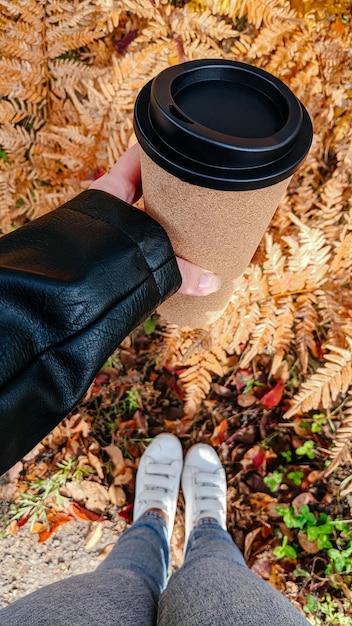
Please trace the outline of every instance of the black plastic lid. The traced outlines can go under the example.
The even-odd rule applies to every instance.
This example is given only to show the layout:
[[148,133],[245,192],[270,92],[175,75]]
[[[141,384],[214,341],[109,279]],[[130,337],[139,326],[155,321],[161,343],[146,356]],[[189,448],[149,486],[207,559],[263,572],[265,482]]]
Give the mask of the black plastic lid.
[[281,181],[293,174],[309,150],[312,139],[312,125],[306,109],[285,84],[274,76],[260,69],[240,62],[210,59],[183,63],[166,69],[143,87],[136,100],[134,116],[134,128],[139,143],[150,158],[164,169],[184,181],[205,187],[227,190],[249,190],[268,186]]

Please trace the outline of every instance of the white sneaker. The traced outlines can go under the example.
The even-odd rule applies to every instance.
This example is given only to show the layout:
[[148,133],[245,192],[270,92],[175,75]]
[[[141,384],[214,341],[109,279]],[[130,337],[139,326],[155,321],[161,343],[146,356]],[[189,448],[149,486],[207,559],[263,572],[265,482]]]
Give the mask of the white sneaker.
[[171,434],[164,433],[157,436],[151,443],[142,455],[137,472],[133,518],[134,522],[149,509],[160,509],[168,515],[168,534],[170,539],[172,533],[178,497],[183,460],[183,453],[181,444],[177,437]]
[[192,446],[186,456],[182,476],[182,486],[185,502],[185,545],[186,547],[189,535],[195,524],[200,520],[204,518],[210,518],[215,519],[226,531],[226,497],[227,487],[225,471],[215,450],[209,445],[200,443]]

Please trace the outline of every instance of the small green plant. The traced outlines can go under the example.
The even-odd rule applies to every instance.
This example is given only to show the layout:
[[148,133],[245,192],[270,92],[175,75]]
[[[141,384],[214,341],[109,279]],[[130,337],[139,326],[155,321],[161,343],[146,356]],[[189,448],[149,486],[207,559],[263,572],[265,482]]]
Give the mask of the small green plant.
[[266,476],[263,480],[264,482],[269,488],[272,492],[277,491],[281,484],[283,479],[283,473],[277,470],[274,470],[274,471]]
[[38,479],[29,482],[27,490],[19,495],[13,503],[11,503],[9,510],[9,523],[13,520],[21,520],[24,522],[29,522],[32,530],[35,522],[41,522],[48,525],[48,519],[47,517],[48,511],[54,506],[60,509],[68,499],[60,494],[60,488],[64,483],[59,479],[54,479],[49,478],[45,479]]
[[292,460],[292,451],[288,450],[290,451],[283,451],[280,453],[282,457],[286,460],[287,463],[290,463]]
[[282,515],[284,522],[288,528],[293,528],[302,529],[305,527],[309,527],[316,524],[316,520],[314,514],[310,510],[308,505],[302,505],[300,508],[298,513],[295,513],[293,506],[288,508],[281,506],[277,507],[276,509],[279,514]]
[[327,553],[331,562],[328,565],[325,570],[326,576],[335,572],[340,573],[344,572],[347,573],[352,573],[352,542],[349,542],[349,546],[344,550],[340,550],[333,548],[328,549]]
[[146,335],[150,335],[155,331],[157,324],[159,316],[157,314],[153,314],[148,318],[147,318],[143,324],[143,328]]
[[330,594],[328,594],[323,598],[319,599],[309,593],[306,597],[306,602],[303,608],[307,615],[308,620],[312,626],[351,626],[350,609],[350,601],[337,602],[333,601]]
[[274,556],[278,559],[286,558],[295,559],[297,558],[297,553],[294,547],[288,545],[288,540],[287,536],[284,536],[282,541],[282,545],[274,548],[273,551]]
[[317,433],[321,432],[322,428],[327,422],[328,421],[326,415],[323,413],[316,413],[312,415],[312,420],[311,429],[312,433]]
[[41,522],[48,525],[48,521],[47,514],[50,509],[55,508],[62,509],[64,504],[70,500],[65,496],[61,495],[60,490],[65,483],[71,480],[78,482],[86,475],[93,472],[93,468],[83,467],[79,467],[75,459],[70,458],[57,464],[58,470],[53,473],[51,477],[42,479],[38,478],[27,483],[27,488],[25,492],[21,493],[11,505],[9,509],[7,523],[9,523],[13,520],[20,520],[29,522],[32,529],[36,522]]
[[348,523],[343,520],[333,520],[325,513],[320,513],[317,518],[310,510],[309,505],[302,505],[297,514],[293,507],[278,506],[276,510],[281,515],[286,526],[291,529],[296,529],[307,535],[308,542],[317,542],[318,550],[326,550],[326,554],[329,560],[325,570],[325,575],[329,575],[335,573],[348,573],[352,572],[352,532]]
[[248,381],[242,391],[243,394],[245,394],[249,392],[255,387],[261,387],[265,385],[253,377]]
[[296,449],[295,451],[297,456],[306,456],[310,459],[314,459],[315,458],[314,441],[312,440],[306,440],[304,444]]
[[136,410],[140,407],[140,392],[134,389],[131,389],[126,391],[124,396],[120,403],[122,413],[125,414],[131,413]]
[[0,146],[0,159],[4,161],[5,162],[9,162],[9,159],[7,154],[5,150]]
[[302,480],[304,476],[304,472],[300,471],[292,471],[287,473],[287,478],[293,482],[296,486],[300,486],[302,482]]
[[[268,487],[273,492],[277,491],[280,487],[285,475],[285,468],[281,465],[278,470],[275,470],[267,475],[263,480]],[[294,482],[294,484],[298,486],[301,485],[304,474],[302,471],[292,471],[286,473],[286,478]]]

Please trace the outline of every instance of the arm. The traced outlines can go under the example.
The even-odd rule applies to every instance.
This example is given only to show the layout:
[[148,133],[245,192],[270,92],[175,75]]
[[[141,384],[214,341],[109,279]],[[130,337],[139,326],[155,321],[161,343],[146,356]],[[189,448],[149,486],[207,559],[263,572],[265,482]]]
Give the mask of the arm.
[[77,403],[89,386],[97,372],[126,335],[149,315],[169,295],[181,285],[181,277],[171,246],[163,229],[144,213],[101,191],[89,190],[65,205],[0,240],[0,474],[25,454],[57,424]]
[[175,257],[165,231],[148,215],[114,196],[120,196],[132,203],[136,198],[139,178],[137,153],[131,149],[119,162],[111,172],[92,184],[91,188],[58,209],[0,239],[0,475],[24,455],[54,427],[79,401],[104,363],[126,335],[156,309],[159,304],[180,287],[186,294],[205,295],[216,288],[217,283],[204,288],[204,271]]

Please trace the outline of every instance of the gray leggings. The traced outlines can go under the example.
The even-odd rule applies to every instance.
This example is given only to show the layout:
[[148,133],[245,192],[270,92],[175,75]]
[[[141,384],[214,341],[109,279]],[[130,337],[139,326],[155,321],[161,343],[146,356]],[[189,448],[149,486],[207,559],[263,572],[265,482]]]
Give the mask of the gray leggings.
[[107,558],[94,572],[73,577],[45,587],[17,601],[0,611],[0,626],[283,626],[309,626],[308,621],[277,591],[247,568],[241,554],[228,533],[213,520],[202,520],[192,532],[188,542],[184,565],[168,579],[169,553],[165,521],[156,513],[145,514],[122,535]]

